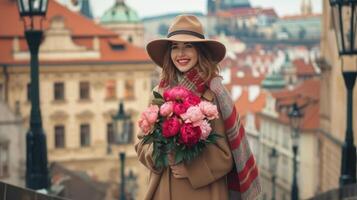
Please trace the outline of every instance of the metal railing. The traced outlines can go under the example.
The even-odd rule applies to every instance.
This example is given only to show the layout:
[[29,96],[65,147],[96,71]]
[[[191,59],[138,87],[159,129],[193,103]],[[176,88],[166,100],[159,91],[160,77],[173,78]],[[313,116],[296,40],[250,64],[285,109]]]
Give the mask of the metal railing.
[[4,182],[0,182],[0,200],[69,200],[67,199],[61,198],[54,196],[49,195],[40,193],[26,188],[23,188],[5,183]]
[[357,184],[350,184],[352,185],[347,185],[341,188],[334,189],[320,194],[312,198],[309,199],[312,200],[357,200]]

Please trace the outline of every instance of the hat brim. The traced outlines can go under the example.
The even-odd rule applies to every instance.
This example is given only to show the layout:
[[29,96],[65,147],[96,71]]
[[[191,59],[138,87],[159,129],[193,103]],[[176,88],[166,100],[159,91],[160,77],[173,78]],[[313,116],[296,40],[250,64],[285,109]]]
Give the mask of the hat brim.
[[221,43],[217,41],[213,40],[205,39],[201,39],[194,36],[186,35],[176,35],[174,36],[169,38],[153,40],[147,44],[146,49],[150,57],[159,67],[163,67],[163,62],[165,53],[168,49],[170,41],[171,42],[181,42],[200,43],[204,44],[208,49],[211,53],[212,58],[213,62],[218,63],[222,60],[223,60],[225,56],[226,50],[225,46]]

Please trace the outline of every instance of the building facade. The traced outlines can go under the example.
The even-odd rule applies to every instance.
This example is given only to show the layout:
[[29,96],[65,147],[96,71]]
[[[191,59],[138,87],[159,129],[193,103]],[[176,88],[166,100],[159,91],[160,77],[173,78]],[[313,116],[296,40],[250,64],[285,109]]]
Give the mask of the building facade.
[[14,112],[4,103],[3,99],[0,99],[0,157],[0,181],[20,186],[25,186],[25,148],[26,150],[25,141],[25,130],[23,126],[23,122],[19,114]]
[[[321,192],[337,188],[339,185],[342,145],[345,138],[346,124],[346,103],[347,95],[341,71],[341,60],[338,56],[337,44],[334,30],[332,24],[331,9],[329,5],[329,1],[325,0],[323,2],[323,17],[321,41],[321,55],[320,68],[322,69],[321,76],[321,101],[320,108],[321,112],[320,116],[321,142],[321,165],[320,172]],[[343,63],[344,70],[356,71],[357,67],[353,57],[348,58],[343,58]],[[357,125],[356,127],[357,112],[356,105],[353,109],[354,135],[354,144],[357,144]],[[357,90],[355,86],[353,94],[354,98],[353,102],[356,102]]]
[[[44,39],[41,45],[39,54],[40,62],[40,97],[43,125],[46,136],[49,162],[57,162],[71,170],[87,172],[93,179],[106,182],[120,182],[119,152],[126,152],[126,175],[130,171],[138,178],[138,200],[143,198],[148,170],[138,162],[134,148],[138,128],[134,125],[138,119],[142,110],[148,105],[153,86],[152,77],[154,70],[154,65],[148,57],[144,49],[137,47],[122,39],[115,33],[96,24],[91,20],[69,10],[52,0],[49,4],[46,22],[44,28]],[[14,1],[0,0],[0,9],[6,11],[0,14],[0,19],[5,22],[0,26],[0,86],[4,100],[11,111],[17,111],[24,120],[24,125],[28,126],[31,103],[29,55],[21,23],[18,19],[18,11]],[[126,137],[117,136],[113,129],[112,116],[118,112],[118,105],[121,100],[125,106],[125,112],[131,116],[130,136]],[[125,140],[119,140],[115,138],[128,138]],[[12,150],[9,156],[15,156]]]
[[[270,167],[270,154],[274,148],[278,155],[278,159],[276,171],[276,200],[286,200],[291,199],[291,190],[293,178],[293,153],[292,148],[293,142],[291,136],[292,129],[287,114],[287,109],[282,106],[293,103],[295,100],[300,105],[308,105],[302,110],[303,114],[300,124],[298,148],[297,161],[297,176],[299,191],[299,199],[307,199],[313,197],[318,193],[320,185],[319,174],[319,149],[320,147],[318,130],[319,120],[319,106],[318,102],[319,96],[319,80],[312,79],[297,85],[293,90],[285,89],[273,92],[267,95],[266,106],[260,114],[260,129],[259,138],[260,144],[259,161],[263,192],[263,199],[271,199],[272,195],[272,169]],[[302,95],[300,99],[295,99],[297,94]]]

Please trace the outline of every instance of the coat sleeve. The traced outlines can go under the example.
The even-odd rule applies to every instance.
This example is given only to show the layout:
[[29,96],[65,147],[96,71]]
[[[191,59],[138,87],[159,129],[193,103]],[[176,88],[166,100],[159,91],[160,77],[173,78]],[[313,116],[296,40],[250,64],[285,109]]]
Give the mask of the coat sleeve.
[[[140,139],[138,143],[135,145],[135,149],[138,157],[138,160],[145,166],[153,172],[158,174],[163,170],[159,170],[155,169],[154,162],[154,161],[152,157],[153,148],[153,144],[144,144],[144,143],[142,139],[143,134],[140,132],[138,136],[139,140]],[[153,91],[157,91],[157,87],[158,89],[157,85],[153,90]],[[150,102],[152,101],[153,97],[151,97]]]
[[217,140],[216,144],[210,144],[206,146],[201,155],[189,163],[185,163],[186,168],[188,173],[188,179],[194,189],[196,189],[207,185],[221,178],[230,172],[233,166],[233,159],[231,151],[225,135],[223,129],[223,122],[220,118],[213,123],[216,123],[217,127],[221,127],[222,130],[217,130],[217,134],[223,136]]
[[162,170],[160,170],[156,169],[154,165],[154,161],[152,158],[153,147],[152,143],[150,144],[143,144],[145,143],[141,140],[135,145],[135,149],[137,153],[138,159],[141,163],[153,172],[158,174],[161,173]]

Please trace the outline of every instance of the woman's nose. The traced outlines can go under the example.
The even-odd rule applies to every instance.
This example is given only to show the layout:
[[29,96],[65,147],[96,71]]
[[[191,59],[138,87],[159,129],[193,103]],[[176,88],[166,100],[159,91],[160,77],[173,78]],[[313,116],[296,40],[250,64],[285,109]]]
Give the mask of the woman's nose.
[[180,48],[178,52],[179,57],[180,56],[184,55],[184,48]]

